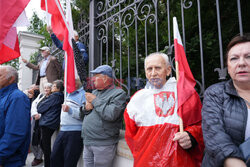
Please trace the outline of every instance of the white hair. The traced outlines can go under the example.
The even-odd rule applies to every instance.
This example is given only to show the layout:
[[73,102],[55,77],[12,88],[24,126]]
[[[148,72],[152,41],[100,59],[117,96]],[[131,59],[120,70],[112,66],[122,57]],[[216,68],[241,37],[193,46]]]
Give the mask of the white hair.
[[154,52],[156,53],[152,53],[147,56],[144,61],[144,67],[146,70],[146,61],[149,60],[147,59],[152,57],[161,56],[165,61],[166,67],[168,67],[170,65],[168,56],[164,53],[158,52]]
[[45,89],[47,87],[52,88],[52,83],[45,83],[44,86]]
[[1,65],[0,68],[2,68],[6,69],[6,78],[8,79],[13,76],[15,78],[14,83],[17,83],[18,81],[18,75],[17,71],[14,67],[7,65]]
[[75,36],[79,36],[77,31],[75,30],[73,31],[74,35]]

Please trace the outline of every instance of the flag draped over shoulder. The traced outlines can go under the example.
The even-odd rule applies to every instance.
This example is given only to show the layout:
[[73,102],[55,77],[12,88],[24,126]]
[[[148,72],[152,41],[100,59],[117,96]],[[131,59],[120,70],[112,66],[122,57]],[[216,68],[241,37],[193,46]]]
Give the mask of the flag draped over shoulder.
[[16,58],[20,56],[19,46],[17,33],[16,28],[16,27],[20,25],[20,23],[27,23],[27,19],[24,10],[30,0],[0,0],[0,5],[1,3],[0,10],[1,11],[0,20],[0,64],[2,64]]
[[[62,16],[60,10],[63,11],[61,6],[59,0],[41,0],[41,9],[45,11],[48,11],[49,14],[51,14],[51,26],[53,31],[59,40],[63,40],[64,36],[64,31],[66,26]],[[58,1],[59,7],[57,4]],[[46,4],[47,1],[47,5]],[[47,7],[47,10],[46,8]]]
[[[193,116],[192,112],[199,115],[201,114],[200,105],[200,99],[196,99],[200,96],[193,96],[198,94],[196,92],[193,88],[190,94],[189,89],[187,89],[188,97],[184,97],[179,101],[180,86],[178,86],[180,80],[176,81],[173,77],[168,79],[164,86],[158,90],[149,84],[148,82],[145,88],[135,93],[128,104],[124,113],[125,126],[125,138],[134,158],[134,167],[200,167],[203,155],[203,149],[204,147],[201,126],[200,117],[190,118],[191,121],[185,117],[188,111],[191,117]],[[185,122],[184,131],[188,131],[195,139],[198,144],[189,150],[185,150],[179,145],[178,141],[173,141],[174,136],[179,130],[179,122],[180,116]],[[186,74],[185,67],[182,66],[181,72]],[[195,83],[191,82],[190,85],[194,88]],[[183,59],[179,59],[181,65]],[[190,68],[188,74],[192,74]],[[190,101],[195,104],[189,104]],[[180,114],[180,112],[185,112],[184,114]],[[184,53],[183,49],[180,53]],[[196,109],[200,109],[197,112]]]
[[175,57],[175,61],[178,62],[179,72],[179,78],[177,84],[178,106],[178,111],[179,117],[180,115],[183,120],[184,126],[191,125],[193,124],[201,121],[201,109],[202,105],[198,94],[194,88],[196,84],[196,82],[189,67],[187,60],[182,42],[178,28],[178,26],[176,18],[174,16],[173,20],[174,30],[174,39]]

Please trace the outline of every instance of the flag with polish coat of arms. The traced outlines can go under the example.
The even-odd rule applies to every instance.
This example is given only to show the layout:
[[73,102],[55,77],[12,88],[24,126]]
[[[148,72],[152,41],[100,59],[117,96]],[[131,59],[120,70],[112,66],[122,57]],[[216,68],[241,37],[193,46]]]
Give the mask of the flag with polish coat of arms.
[[[174,26],[175,56],[178,59],[180,75],[178,82],[173,77],[168,79],[168,80],[162,88],[158,89],[151,87],[147,84],[145,88],[135,93],[128,104],[124,114],[125,124],[125,138],[134,158],[134,167],[181,167],[199,167],[201,164],[204,146],[201,128],[201,103],[198,94],[194,89],[195,83],[188,65],[182,43],[179,43],[180,39],[180,35],[176,36],[179,32],[176,19],[174,19]],[[179,120],[180,116],[183,120],[184,124],[184,130],[189,132],[194,137],[198,144],[189,150],[185,150],[179,145],[177,141],[173,141],[174,136],[179,130]]]

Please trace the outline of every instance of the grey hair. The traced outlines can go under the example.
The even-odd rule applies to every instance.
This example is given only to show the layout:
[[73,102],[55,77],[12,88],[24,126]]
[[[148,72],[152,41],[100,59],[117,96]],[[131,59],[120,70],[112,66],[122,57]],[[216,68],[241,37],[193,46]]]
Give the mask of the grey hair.
[[63,92],[64,90],[64,84],[62,80],[57,80],[53,81],[53,84],[55,84],[58,90],[59,88],[60,92]]
[[6,78],[8,79],[13,76],[15,79],[13,83],[17,83],[18,81],[18,75],[17,71],[14,67],[7,65],[1,65],[0,68],[5,68],[6,70]]
[[45,83],[44,85],[44,89],[46,87],[52,88],[52,83]]
[[147,56],[144,61],[144,67],[146,70],[146,62],[148,59],[148,58],[157,56],[161,56],[165,61],[166,65],[167,68],[170,64],[168,56],[164,53],[158,52],[154,52],[156,53],[152,53]]

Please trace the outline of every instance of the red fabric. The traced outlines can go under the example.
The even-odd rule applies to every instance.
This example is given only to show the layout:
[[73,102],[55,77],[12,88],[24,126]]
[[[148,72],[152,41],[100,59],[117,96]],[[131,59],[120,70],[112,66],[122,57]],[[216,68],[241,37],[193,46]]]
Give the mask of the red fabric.
[[198,167],[201,165],[203,145],[203,139],[201,133],[201,126],[199,122],[197,125],[190,126],[187,130],[189,130],[191,134],[195,136],[198,143],[201,141],[201,148],[200,146],[190,150],[185,150],[180,147],[177,141],[173,142],[174,134],[179,131],[179,126],[177,125],[166,123],[161,125],[147,126],[137,126],[135,122],[130,118],[126,110],[125,109],[124,117],[126,124],[125,138],[128,145],[133,155],[134,159],[134,167]]
[[177,86],[178,106],[178,114],[183,120],[184,126],[191,125],[201,121],[201,109],[202,105],[199,97],[197,93],[194,88],[194,87],[196,83],[188,64],[184,50],[183,45],[179,44],[177,39],[175,37],[174,41],[175,53],[175,61],[177,61],[179,66],[179,78],[177,82]]
[[195,162],[197,162],[197,166],[201,166],[201,163],[203,158],[204,146],[205,148],[204,144],[202,131],[201,122],[200,122],[196,124],[191,126],[186,127],[184,130],[190,132],[193,137],[194,137],[198,144],[199,145],[196,145],[194,149],[190,150],[190,153]]
[[[64,30],[66,27],[63,18],[55,1],[58,1],[59,5],[60,5],[61,11],[63,11],[59,1],[58,0],[47,0],[48,14],[49,12],[52,16],[51,17],[51,26],[54,33],[60,41],[64,39]],[[46,7],[45,0],[41,0],[41,9],[45,11],[46,11]]]
[[0,0],[0,12],[1,10],[0,19],[0,49],[2,44],[5,39],[6,36],[10,29],[13,25],[19,16],[23,11],[29,2],[31,0]]
[[20,57],[20,53],[19,48],[18,37],[16,33],[16,38],[15,47],[13,48],[11,48],[7,46],[4,43],[0,49],[0,64],[2,64],[9,61],[14,59]]
[[65,37],[63,47],[63,51],[64,49],[67,55],[66,57],[65,55],[65,59],[67,59],[67,68],[64,69],[66,70],[65,72],[67,76],[67,92],[70,93],[74,92],[76,88],[75,87],[75,68],[74,55],[72,45],[72,41],[71,41],[73,37],[73,26],[72,19],[70,2],[68,1],[66,1],[66,14],[67,14],[66,18],[67,23],[66,24],[68,25],[66,29],[65,27],[65,31],[64,33]]
[[[66,71],[67,78],[67,92],[70,93],[75,91],[75,70],[74,66],[75,68],[74,61],[74,55],[72,47],[70,45],[69,37],[69,33],[67,29],[65,31],[65,39],[67,39],[68,40],[64,40],[63,49],[67,54],[67,56],[66,55],[65,59],[67,58],[67,73]],[[64,69],[66,70],[66,68]]]
[[[124,116],[126,127],[125,138],[130,148],[134,158],[134,166],[137,167],[198,167],[201,165],[204,147],[201,125],[201,107],[202,107],[200,99],[194,88],[196,83],[189,67],[181,41],[179,33],[178,28],[174,26],[174,30],[175,58],[179,65],[179,78],[176,85],[178,102],[177,111],[175,110],[179,116],[174,117],[177,114],[173,114],[172,121],[166,122],[162,121],[162,119],[156,117],[151,113],[158,108],[150,108],[151,103],[145,104],[150,109],[144,108],[145,111],[140,111],[140,106],[133,104],[138,104],[138,100],[142,105],[143,101],[139,99],[144,98],[139,93],[132,98],[125,111]],[[191,133],[198,143],[195,147],[188,150],[181,148],[177,141],[173,141],[174,136],[179,130],[178,120],[180,115],[184,123],[185,130]],[[145,94],[150,95],[147,90],[145,89]],[[178,25],[175,21],[173,25]],[[150,119],[146,116],[151,115]],[[172,107],[167,105],[164,107]],[[172,119],[170,115],[168,119]],[[150,122],[150,120],[158,120],[154,121]],[[142,120],[148,121],[146,123]],[[155,95],[154,91],[152,95]]]

